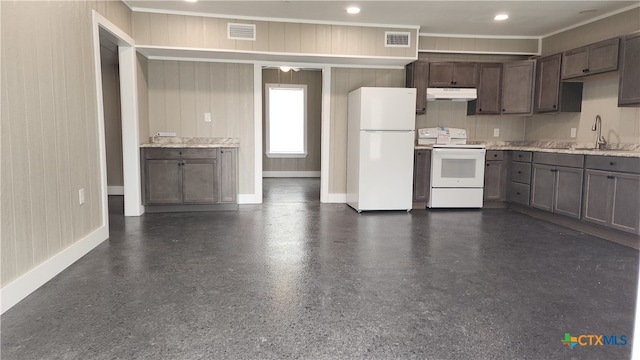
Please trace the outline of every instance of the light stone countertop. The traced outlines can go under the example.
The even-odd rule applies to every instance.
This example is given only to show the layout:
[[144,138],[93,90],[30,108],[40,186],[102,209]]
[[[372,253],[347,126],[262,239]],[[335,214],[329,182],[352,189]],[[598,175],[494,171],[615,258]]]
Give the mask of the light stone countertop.
[[[468,142],[471,144],[484,144],[487,150],[509,150],[520,151],[543,152],[570,154],[610,156],[629,157],[640,158],[640,144],[627,144],[613,149],[599,150],[593,149],[594,144],[544,142],[518,143],[496,143]],[[432,145],[416,145],[415,150],[428,149],[432,149]]]
[[211,138],[189,137],[151,137],[149,143],[141,144],[140,147],[147,148],[237,148],[240,146],[238,138]]

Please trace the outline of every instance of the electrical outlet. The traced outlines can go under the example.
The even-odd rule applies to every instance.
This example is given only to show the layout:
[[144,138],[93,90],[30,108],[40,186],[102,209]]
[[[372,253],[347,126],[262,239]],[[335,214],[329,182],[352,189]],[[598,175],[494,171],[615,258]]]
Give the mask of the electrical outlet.
[[84,189],[79,189],[79,194],[78,192],[79,198],[79,204],[81,205],[85,203],[85,194]]
[[499,137],[500,135],[499,136],[500,132],[500,129],[498,128],[494,128],[493,132],[493,136],[495,137]]
[[206,112],[205,114],[204,112],[204,121],[206,122],[210,122],[212,121],[211,114],[210,112]]
[[572,138],[576,138],[577,134],[577,129],[575,128],[571,128],[571,130],[570,137]]

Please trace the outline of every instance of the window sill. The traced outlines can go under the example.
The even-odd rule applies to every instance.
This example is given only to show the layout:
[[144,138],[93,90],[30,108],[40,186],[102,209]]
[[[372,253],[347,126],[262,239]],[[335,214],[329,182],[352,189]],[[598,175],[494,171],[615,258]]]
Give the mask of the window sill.
[[308,154],[306,153],[266,153],[267,158],[306,158]]

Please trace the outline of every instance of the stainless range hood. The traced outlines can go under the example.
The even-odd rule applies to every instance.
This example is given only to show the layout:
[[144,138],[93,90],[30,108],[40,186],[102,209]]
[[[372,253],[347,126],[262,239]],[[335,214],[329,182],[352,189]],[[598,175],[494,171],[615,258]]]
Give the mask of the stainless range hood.
[[441,100],[452,101],[465,102],[477,99],[477,90],[474,88],[427,88],[427,101],[434,101]]

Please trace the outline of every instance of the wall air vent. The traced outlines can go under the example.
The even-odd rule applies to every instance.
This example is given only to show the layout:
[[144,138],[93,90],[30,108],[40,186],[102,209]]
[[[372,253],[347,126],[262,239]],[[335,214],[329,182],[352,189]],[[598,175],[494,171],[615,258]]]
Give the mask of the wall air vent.
[[256,40],[256,24],[247,24],[231,23],[227,23],[227,31],[228,39],[235,40]]
[[386,31],[385,34],[385,47],[410,47],[410,32],[390,32]]

